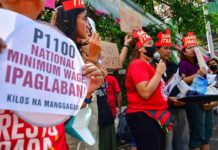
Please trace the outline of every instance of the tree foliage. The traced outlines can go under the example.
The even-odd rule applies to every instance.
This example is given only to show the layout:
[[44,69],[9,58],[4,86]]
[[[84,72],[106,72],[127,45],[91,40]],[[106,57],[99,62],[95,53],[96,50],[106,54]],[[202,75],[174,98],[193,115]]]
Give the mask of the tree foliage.
[[[157,0],[153,1],[149,0],[148,1],[138,0],[133,0],[141,6],[147,6],[142,8],[145,8],[145,12],[149,12],[149,13],[153,14],[153,11],[149,11],[152,9],[146,9],[151,7],[155,5],[159,5],[161,4],[170,7],[170,11],[171,11],[169,16],[167,16],[171,21],[173,25],[177,27],[178,33],[182,34],[183,35],[190,31],[192,31],[201,39],[205,38],[206,34],[205,24],[207,21],[211,21],[212,31],[217,33],[218,29],[218,15],[216,14],[210,14],[206,17],[204,14],[203,8],[205,4],[204,2],[203,4],[201,0]],[[204,8],[207,9],[207,7]]]

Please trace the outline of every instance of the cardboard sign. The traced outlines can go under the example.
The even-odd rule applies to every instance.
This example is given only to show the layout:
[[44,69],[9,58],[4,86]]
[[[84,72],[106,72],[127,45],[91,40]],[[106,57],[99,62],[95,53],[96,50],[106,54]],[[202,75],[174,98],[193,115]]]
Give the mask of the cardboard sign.
[[133,10],[128,8],[121,7],[119,11],[120,11],[120,25],[121,31],[127,32],[128,33],[132,32],[133,29],[142,29],[142,18],[140,14]]
[[104,41],[102,41],[102,49],[101,56],[102,64],[107,68],[116,69],[121,68],[121,66],[119,58],[119,53],[118,49],[117,44]]
[[45,0],[45,7],[54,9],[55,7],[55,0]]
[[[82,67],[84,63],[78,50],[74,42],[69,39],[61,33],[47,25],[38,23],[24,16],[4,9],[0,9],[0,37],[7,43],[7,47],[0,56],[0,69],[2,73],[0,77],[0,101],[1,99],[0,109],[6,109],[16,111],[21,118],[33,124],[40,125],[45,126],[50,124],[54,124],[54,122],[59,123],[67,117],[76,115],[82,104],[86,95],[89,82],[82,74]],[[57,116],[59,120],[54,121]],[[54,116],[53,120],[50,118]],[[46,116],[50,116],[47,119]]]

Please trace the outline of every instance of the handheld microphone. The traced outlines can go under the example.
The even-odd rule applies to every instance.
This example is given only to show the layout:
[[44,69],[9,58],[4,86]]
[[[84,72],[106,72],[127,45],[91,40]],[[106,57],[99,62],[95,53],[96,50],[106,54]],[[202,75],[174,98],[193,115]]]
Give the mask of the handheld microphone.
[[[161,58],[160,59],[160,54],[157,52],[155,52],[153,56],[153,60],[155,64],[160,62]],[[167,75],[165,71],[163,74],[164,79],[165,78],[167,78]]]
[[159,63],[161,58],[160,59],[160,54],[157,52],[156,51],[153,55],[153,59],[155,63]]

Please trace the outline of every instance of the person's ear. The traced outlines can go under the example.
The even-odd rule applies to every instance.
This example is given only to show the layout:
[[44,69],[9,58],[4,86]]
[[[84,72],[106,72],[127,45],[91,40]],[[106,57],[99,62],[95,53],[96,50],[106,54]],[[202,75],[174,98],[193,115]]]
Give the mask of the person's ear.
[[186,49],[182,50],[182,54],[185,55],[186,55],[186,50],[184,50]]

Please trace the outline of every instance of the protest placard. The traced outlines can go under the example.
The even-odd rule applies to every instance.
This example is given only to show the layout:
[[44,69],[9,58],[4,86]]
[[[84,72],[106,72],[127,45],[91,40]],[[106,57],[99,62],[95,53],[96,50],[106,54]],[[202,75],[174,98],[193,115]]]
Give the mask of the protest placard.
[[207,71],[209,69],[204,58],[202,53],[200,49],[200,47],[194,47],[194,49],[198,62],[200,68],[205,68]]
[[[67,38],[60,32],[47,25],[38,23],[26,17],[10,11],[2,9],[0,9],[0,37],[7,43],[7,47],[0,56],[0,69],[2,73],[0,77],[0,97],[1,101],[0,105],[0,109],[12,110],[19,113],[17,114],[25,120],[38,125],[37,118],[43,123],[49,124],[53,115],[62,120],[64,116],[73,116],[79,111],[86,95],[89,82],[82,74],[82,70],[81,68],[84,64],[79,52],[74,42]],[[28,115],[28,119],[22,117],[27,117],[21,113],[28,114],[34,113],[32,115]],[[60,119],[55,121],[60,123]],[[44,117],[49,115],[49,118]]]
[[117,69],[122,67],[121,66],[119,58],[119,53],[118,49],[117,44],[104,41],[102,41],[102,48],[101,57],[102,63],[105,67],[113,69]]
[[140,14],[133,10],[129,8],[120,7],[120,11],[119,9],[120,15],[120,25],[121,31],[127,32],[128,33],[132,32],[133,29],[142,29],[142,18]]

